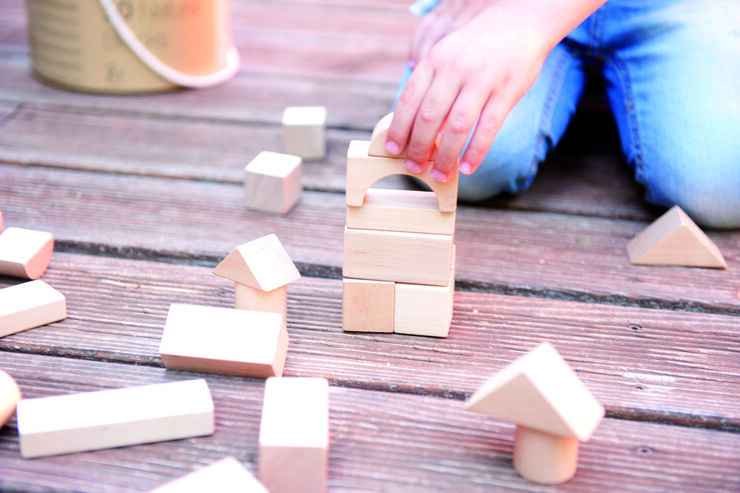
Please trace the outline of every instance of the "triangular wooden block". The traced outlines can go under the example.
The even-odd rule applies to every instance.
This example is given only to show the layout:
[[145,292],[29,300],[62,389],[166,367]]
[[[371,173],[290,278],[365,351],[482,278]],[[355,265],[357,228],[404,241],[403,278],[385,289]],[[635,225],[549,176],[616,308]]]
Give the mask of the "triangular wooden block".
[[573,438],[583,441],[588,439],[604,415],[604,410],[600,403],[595,399],[577,376],[552,346],[546,342],[542,344],[505,368],[482,385],[466,403],[467,409],[485,413],[499,419],[559,436]]
[[266,292],[276,289],[300,278],[300,274],[279,240],[275,234],[271,234],[241,245],[234,249],[213,271],[217,275]]
[[726,269],[727,265],[721,252],[717,247],[680,207],[674,206],[630,241],[627,246],[630,263],[644,265],[669,265],[714,268]]

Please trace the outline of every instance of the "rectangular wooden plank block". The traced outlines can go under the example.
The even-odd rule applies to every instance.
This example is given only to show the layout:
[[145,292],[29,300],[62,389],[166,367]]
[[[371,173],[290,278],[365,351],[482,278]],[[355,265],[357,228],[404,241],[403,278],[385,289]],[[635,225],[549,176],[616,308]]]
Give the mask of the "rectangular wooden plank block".
[[66,301],[65,296],[42,280],[35,280],[0,289],[0,337],[59,321],[66,317]]
[[455,284],[454,279],[454,268],[449,275],[447,286],[434,286],[413,284],[397,283],[395,293],[395,305],[394,332],[404,334],[438,337],[447,337],[452,319],[453,313],[454,291]]
[[347,206],[346,223],[347,227],[354,229],[378,230],[454,235],[456,212],[439,212],[437,200],[433,192],[410,190],[377,189],[372,188],[367,190],[364,205],[360,207]]
[[365,332],[392,333],[394,329],[394,317],[395,289],[396,283],[388,281],[375,281],[343,278],[343,295],[342,299],[343,319],[342,325],[344,331],[353,332]]
[[228,308],[181,304],[171,304],[159,348],[163,362],[168,369],[196,371],[263,378],[282,374],[287,354],[288,334],[281,314]]
[[39,279],[47,269],[53,252],[54,238],[51,233],[15,227],[9,227],[0,234],[0,274],[31,279]]
[[268,493],[267,489],[234,457],[228,457],[223,459],[168,483],[151,491],[151,493],[203,493],[210,490],[216,493]]
[[345,228],[344,234],[343,275],[348,278],[389,281],[444,286],[448,284],[453,258],[453,236],[415,233],[376,231]]
[[328,381],[322,378],[304,377],[290,377],[288,378],[269,378],[266,383],[259,437],[259,478],[271,493],[307,493],[322,492],[326,490],[328,470],[329,426],[329,408]]
[[30,458],[192,437],[210,435],[214,430],[214,406],[206,380],[199,379],[178,382],[21,400],[17,407],[17,417],[21,454],[25,458]]

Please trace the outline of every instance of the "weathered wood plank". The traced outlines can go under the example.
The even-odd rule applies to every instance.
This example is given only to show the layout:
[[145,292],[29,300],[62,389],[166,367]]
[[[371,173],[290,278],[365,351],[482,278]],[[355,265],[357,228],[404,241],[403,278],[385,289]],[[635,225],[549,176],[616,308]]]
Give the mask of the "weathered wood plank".
[[[519,479],[511,468],[512,426],[463,410],[460,401],[335,387],[330,388],[330,455],[329,486],[331,491],[483,491],[515,489],[521,491],[551,491]],[[263,385],[262,380],[166,371],[162,369],[3,352],[3,365],[18,381],[26,397],[32,397],[170,381],[206,376],[216,405],[216,434],[208,437],[29,460],[19,458],[14,418],[0,432],[0,487],[4,489],[35,490],[116,491],[147,490],[176,476],[231,454],[256,471],[257,442]],[[740,487],[740,474],[735,466],[740,458],[736,434],[706,430],[606,419],[599,425],[591,441],[581,446],[577,476],[567,485],[568,491],[659,491],[679,488],[683,491],[728,491]]]
[[[270,215],[246,210],[242,205],[242,187],[237,185],[112,175],[64,170],[0,165],[0,206],[7,224],[52,231],[65,248],[104,252],[119,255],[215,262],[239,243],[264,234],[277,233],[292,256],[307,271],[337,277],[341,276],[342,234],[346,218],[343,195],[305,192],[297,207],[288,216]],[[708,232],[723,252],[729,267],[726,271],[693,268],[632,266],[624,250],[629,239],[643,229],[648,223],[549,213],[506,211],[460,206],[457,216],[457,276],[458,288],[612,303],[740,313],[740,277],[735,274],[740,260],[740,232]]]
[[[289,286],[288,325],[291,337],[285,375],[321,375],[350,386],[464,398],[497,370],[546,339],[554,344],[614,416],[740,429],[740,412],[735,399],[740,391],[740,361],[732,355],[739,353],[738,317],[631,308],[464,292],[456,292],[454,317],[449,338],[441,339],[384,334],[346,334],[341,331],[341,280],[304,278]],[[19,351],[162,366],[157,350],[170,304],[178,302],[227,307],[233,304],[233,285],[212,274],[209,268],[56,253],[44,279],[67,296],[68,318],[62,322],[0,339],[0,350]],[[3,285],[14,282],[11,278],[0,278]]]

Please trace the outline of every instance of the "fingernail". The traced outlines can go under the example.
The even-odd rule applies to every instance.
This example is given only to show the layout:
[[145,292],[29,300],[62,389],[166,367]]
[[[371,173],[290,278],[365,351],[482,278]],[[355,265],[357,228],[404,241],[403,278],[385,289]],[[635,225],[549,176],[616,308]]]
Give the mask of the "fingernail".
[[418,173],[422,171],[422,170],[421,166],[417,163],[413,161],[409,160],[405,160],[405,165],[408,170],[413,173]]
[[464,161],[460,163],[460,172],[464,174],[468,175],[472,174],[473,170],[473,168],[471,164],[465,161]]
[[399,145],[393,141],[388,141],[386,142],[385,147],[387,152],[392,155],[396,155],[399,154],[400,150]]
[[438,182],[442,183],[447,182],[448,178],[446,174],[436,169],[433,169],[431,173],[433,179]]

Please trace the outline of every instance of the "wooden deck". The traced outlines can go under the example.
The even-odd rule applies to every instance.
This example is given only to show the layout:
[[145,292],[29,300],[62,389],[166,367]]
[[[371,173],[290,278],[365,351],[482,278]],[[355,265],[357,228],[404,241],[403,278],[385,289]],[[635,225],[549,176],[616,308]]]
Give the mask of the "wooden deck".
[[[15,376],[26,398],[206,377],[216,404],[216,433],[209,437],[29,460],[20,459],[15,417],[0,432],[0,490],[144,491],[230,454],[256,472],[257,440],[264,380],[166,371],[157,353],[168,305],[177,302],[230,306],[233,294],[230,284],[210,271],[238,243],[276,232],[304,277],[289,287],[288,325],[291,338],[285,375],[322,376],[330,380],[331,423],[330,491],[443,491],[740,491],[740,232],[707,231],[726,256],[728,271],[630,265],[625,243],[662,212],[644,205],[641,191],[618,156],[613,131],[601,112],[585,108],[563,149],[544,166],[531,191],[519,197],[459,207],[457,223],[457,284],[454,319],[448,339],[392,335],[344,334],[341,328],[342,231],[344,223],[344,154],[350,139],[367,139],[374,123],[389,110],[416,20],[406,13],[407,0],[234,0],[234,32],[244,64],[236,79],[211,89],[146,96],[118,97],[75,93],[44,86],[30,76],[23,0],[0,2],[0,206],[6,225],[51,231],[56,237],[55,253],[44,279],[67,296],[69,315],[64,321],[0,339],[0,367]],[[462,403],[486,378],[543,340],[552,342],[608,411],[591,440],[582,446],[577,477],[560,488],[537,487],[519,478],[511,467],[513,426],[462,409]],[[242,206],[242,167],[260,150],[281,151],[281,112],[286,105],[318,105],[329,108],[328,158],[304,165],[304,193],[297,208],[285,216],[249,212]],[[19,280],[0,276],[0,288]]]

